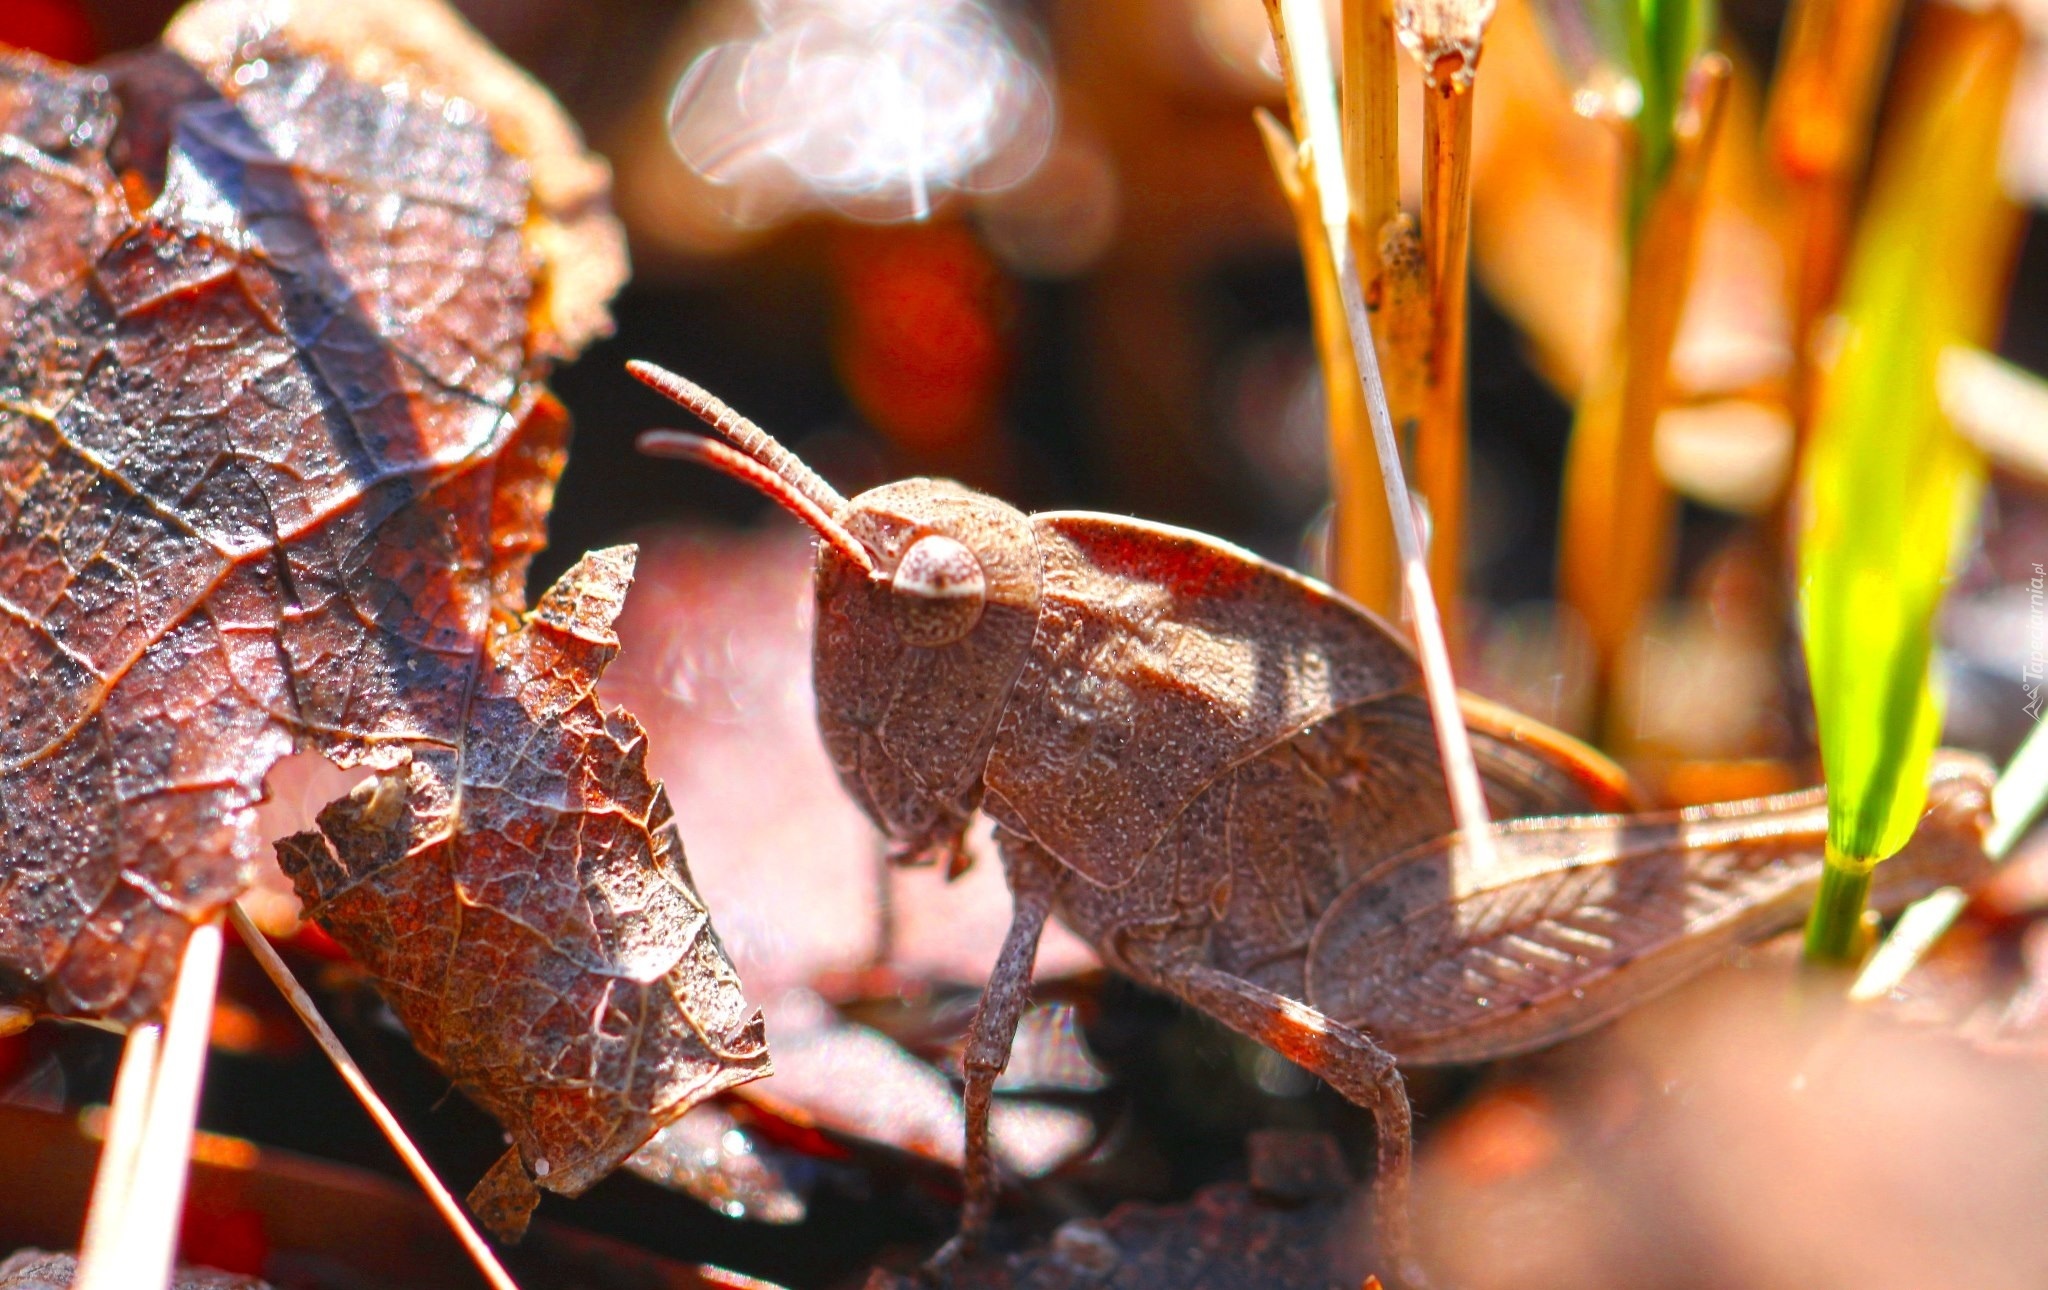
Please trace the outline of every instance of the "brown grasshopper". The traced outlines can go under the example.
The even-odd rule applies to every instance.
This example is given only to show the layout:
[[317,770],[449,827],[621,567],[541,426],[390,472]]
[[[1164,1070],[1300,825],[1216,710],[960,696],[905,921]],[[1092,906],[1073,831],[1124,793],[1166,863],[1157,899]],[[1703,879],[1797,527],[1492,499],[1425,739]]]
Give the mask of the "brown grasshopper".
[[[1407,1239],[1410,1109],[1397,1063],[1481,1062],[1545,1046],[1596,1025],[1714,962],[1728,946],[1796,925],[1817,883],[1827,816],[1820,791],[1672,813],[1623,816],[1631,797],[1621,770],[1574,739],[1470,697],[1463,706],[1497,832],[1497,864],[1478,873],[1454,835],[1417,662],[1389,626],[1332,590],[1207,535],[1086,511],[1027,514],[948,480],[909,479],[844,499],[788,450],[694,384],[644,363],[632,372],[703,419],[725,442],[668,430],[642,436],[642,450],[701,461],[750,483],[804,520],[822,539],[816,574],[815,683],[821,732],[845,786],[894,843],[896,860],[967,864],[963,836],[977,810],[991,816],[1014,901],[1013,922],[974,1019],[965,1053],[966,1179],[958,1252],[984,1233],[997,1195],[987,1133],[993,1085],[1006,1064],[1045,919],[1055,913],[1117,969],[1276,1049],[1373,1113],[1377,1129],[1376,1218],[1381,1255],[1419,1284]],[[1877,869],[1874,900],[1888,906],[1981,872],[1991,774],[1979,760],[1954,754],[1938,762],[1922,827],[1907,852]]]

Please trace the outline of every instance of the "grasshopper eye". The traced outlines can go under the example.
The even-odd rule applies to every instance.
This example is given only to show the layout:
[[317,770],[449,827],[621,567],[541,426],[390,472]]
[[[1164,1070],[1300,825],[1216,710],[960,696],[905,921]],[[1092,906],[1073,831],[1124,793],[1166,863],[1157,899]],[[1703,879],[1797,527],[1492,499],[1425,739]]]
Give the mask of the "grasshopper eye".
[[942,535],[928,535],[915,541],[904,553],[891,580],[896,631],[905,642],[925,648],[949,645],[967,635],[977,625],[985,605],[986,579],[980,562],[970,549],[958,541]]

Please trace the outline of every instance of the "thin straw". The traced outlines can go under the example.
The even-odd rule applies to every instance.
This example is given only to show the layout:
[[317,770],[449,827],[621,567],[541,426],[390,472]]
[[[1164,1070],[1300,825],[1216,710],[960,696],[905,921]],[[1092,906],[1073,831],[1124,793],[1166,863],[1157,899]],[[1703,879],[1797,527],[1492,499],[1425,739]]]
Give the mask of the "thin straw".
[[515,1283],[377,1093],[278,953],[238,905],[230,907],[229,917],[234,929],[382,1132],[494,1290],[519,1290]]
[[[1852,1001],[1868,1002],[1890,995],[1947,931],[1967,904],[1967,894],[1955,887],[1943,887],[1908,908],[1859,974],[1850,991]],[[2000,776],[1992,792],[1992,823],[1984,844],[1987,856],[2001,862],[2048,803],[2048,726],[2036,725]]]
[[[89,1260],[82,1256],[74,1286],[78,1290],[152,1290],[169,1285],[185,1197],[199,1093],[208,1049],[223,940],[220,925],[215,919],[192,929],[183,951],[153,1079],[150,1084],[139,1141],[125,1169],[108,1179],[108,1198],[118,1198],[114,1219],[98,1217],[100,1246]],[[110,1126],[108,1154],[118,1170],[123,1161],[114,1153],[115,1133]],[[88,1215],[90,1233],[98,1216]]]
[[124,1043],[107,1122],[107,1134],[102,1150],[88,1207],[86,1227],[80,1242],[80,1285],[86,1285],[85,1271],[108,1265],[121,1232],[125,1231],[124,1215],[161,1052],[163,1026],[159,1022],[131,1026]]
[[1439,740],[1452,809],[1470,859],[1483,870],[1495,866],[1495,852],[1484,797],[1459,701],[1376,353],[1361,278],[1349,237],[1349,196],[1344,177],[1333,73],[1321,6],[1313,0],[1277,0],[1285,34],[1283,56],[1291,68],[1308,134],[1301,145],[1309,154],[1319,196],[1324,235],[1330,247],[1357,366],[1366,388],[1367,404],[1401,563],[1404,596],[1422,667],[1429,705]]

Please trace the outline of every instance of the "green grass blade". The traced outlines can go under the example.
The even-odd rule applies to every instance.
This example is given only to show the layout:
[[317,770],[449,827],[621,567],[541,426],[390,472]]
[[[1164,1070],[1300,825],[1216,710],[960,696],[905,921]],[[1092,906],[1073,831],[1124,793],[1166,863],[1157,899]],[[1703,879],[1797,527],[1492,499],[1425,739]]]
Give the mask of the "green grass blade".
[[1685,107],[1688,81],[1713,38],[1716,24],[1715,0],[1537,0],[1537,16],[1553,52],[1577,95],[1589,96],[1581,110],[1630,122],[1633,136],[1626,192],[1628,245],[1633,245],[1651,202],[1668,175],[1677,150],[1677,119]]
[[1636,141],[1629,179],[1627,228],[1631,245],[1669,171],[1676,151],[1676,121],[1685,99],[1687,78],[1713,38],[1715,22],[1714,0],[1620,0],[1622,24],[1627,34],[1631,70],[1642,99],[1636,119]]
[[[1824,383],[1807,460],[1800,556],[1805,640],[1829,793],[1828,865],[1846,875],[1862,872],[1905,845],[1924,806],[1928,763],[1939,728],[1939,707],[1928,677],[1933,622],[1961,527],[1973,518],[1982,483],[1982,460],[1943,419],[1936,388],[1940,354],[1950,343],[1981,340],[1996,316],[2013,219],[1996,181],[1999,134],[2018,49],[2017,26],[2002,15],[1944,16],[1923,31],[1922,78],[1880,165],[1851,260],[1839,353]],[[1843,960],[1856,945],[1858,907],[1839,901],[1816,907],[1807,940],[1809,958]]]

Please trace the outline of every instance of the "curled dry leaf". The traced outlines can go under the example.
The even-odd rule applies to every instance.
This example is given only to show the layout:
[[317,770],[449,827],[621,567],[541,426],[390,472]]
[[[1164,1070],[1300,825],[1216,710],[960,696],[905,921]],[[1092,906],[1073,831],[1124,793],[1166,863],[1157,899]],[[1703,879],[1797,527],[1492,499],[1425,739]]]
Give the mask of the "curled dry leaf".
[[501,69],[475,42],[432,58],[390,56],[367,82],[319,42],[297,40],[289,6],[209,0],[172,24],[173,43],[94,74],[18,54],[0,63],[0,579],[0,958],[5,993],[44,1010],[131,1020],[158,1012],[187,933],[247,886],[263,839],[254,815],[269,768],[296,748],[378,776],[322,819],[334,846],[304,835],[293,843],[302,894],[326,905],[335,931],[372,968],[430,1056],[509,1124],[517,1146],[496,1182],[528,1192],[521,1161],[561,1192],[585,1187],[695,1097],[766,1071],[759,1028],[690,888],[664,798],[644,770],[639,727],[593,698],[633,562],[623,551],[588,558],[523,622],[524,580],[564,457],[567,419],[538,383],[548,362],[591,332],[554,311],[573,274],[528,234],[555,217],[510,129],[426,75],[465,58]]
[[754,1133],[720,1103],[702,1103],[663,1128],[626,1161],[626,1168],[644,1179],[687,1194],[728,1217],[772,1224],[802,1223],[809,1212],[800,1173],[788,1167],[797,1157]]
[[0,895],[0,951],[20,993],[55,1011],[130,1019],[156,1012],[187,930],[245,887],[259,844],[252,810],[268,768],[300,741],[345,764],[395,764],[410,740],[448,737],[495,602],[512,597],[540,535],[539,501],[559,469],[566,424],[527,378],[525,306],[533,290],[517,227],[525,206],[518,167],[479,124],[457,129],[420,101],[348,82],[323,63],[275,52],[232,101],[154,56],[150,80],[130,79],[138,119],[170,122],[162,194],[138,217],[109,161],[124,107],[108,78],[18,56],[5,65],[8,147],[0,164],[9,215],[0,242],[12,289],[0,305],[0,659],[0,804],[13,842]]
[[468,694],[466,727],[450,747],[426,747],[322,812],[318,829],[279,843],[278,855],[309,909],[370,971],[423,1053],[509,1128],[514,1145],[471,1200],[500,1233],[518,1233],[538,1196],[528,1178],[565,1195],[580,1194],[696,1101],[769,1071],[760,1013],[748,1007],[690,880],[665,794],[645,773],[643,731],[629,714],[599,704],[595,681],[618,648],[611,627],[631,580],[632,550],[616,548],[591,554],[561,578],[517,629],[493,636]]
[[[51,1252],[22,1248],[0,1262],[0,1290],[70,1290],[78,1267],[76,1256],[67,1252]],[[268,1284],[253,1277],[216,1271],[210,1268],[178,1268],[172,1275],[169,1290],[270,1290]]]
[[[140,56],[109,77],[17,55],[1,66],[0,257],[10,288],[0,302],[0,804],[11,840],[0,898],[0,954],[16,992],[54,1011],[129,1019],[155,1012],[187,929],[242,890],[260,844],[252,815],[265,772],[297,743],[344,764],[395,764],[411,740],[449,738],[493,608],[514,607],[563,450],[566,422],[538,388],[527,315],[536,287],[519,231],[529,203],[522,168],[473,113],[466,122],[420,91],[356,84],[324,61],[251,39],[243,66],[216,82],[164,50]],[[137,214],[116,163],[140,184],[161,175],[161,194]]]
[[[1250,1184],[1230,1183],[1205,1188],[1187,1205],[1159,1207],[1126,1203],[1101,1220],[1073,1220],[1058,1229],[1045,1247],[1002,1258],[982,1257],[948,1267],[935,1281],[948,1290],[1184,1290],[1339,1290],[1369,1284],[1355,1238],[1362,1224],[1345,1199],[1349,1182],[1334,1142],[1322,1134],[1257,1134],[1252,1143]],[[866,1290],[905,1290],[933,1283],[877,1271],[869,1279]]]
[[556,358],[569,358],[612,329],[608,303],[629,276],[624,231],[611,212],[609,165],[586,148],[578,131],[541,84],[499,54],[449,6],[418,0],[267,0],[259,7],[246,0],[203,0],[186,6],[164,31],[163,44],[206,73],[213,84],[227,84],[250,59],[241,49],[252,37],[325,59],[365,86],[395,82],[428,87],[487,117],[493,135],[523,166],[530,192],[523,233],[530,253],[539,260],[544,288],[532,301],[533,347]]

